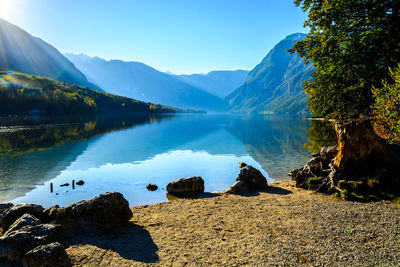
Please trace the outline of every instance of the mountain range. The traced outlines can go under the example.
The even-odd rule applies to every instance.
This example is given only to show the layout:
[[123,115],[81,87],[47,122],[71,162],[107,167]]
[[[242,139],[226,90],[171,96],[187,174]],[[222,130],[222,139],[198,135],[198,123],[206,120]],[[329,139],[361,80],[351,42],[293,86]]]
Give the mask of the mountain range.
[[276,45],[256,67],[249,72],[244,70],[230,71],[213,71],[206,74],[176,75],[159,71],[140,62],[129,62],[118,60],[106,60],[96,57],[91,57],[81,54],[61,54],[56,48],[16,26],[0,18],[0,71],[13,71],[47,77],[60,81],[135,99],[142,101],[188,109],[194,109],[212,112],[229,112],[275,114],[310,114],[306,105],[308,99],[302,88],[302,82],[311,78],[314,69],[311,64],[304,64],[303,59],[296,54],[290,54],[286,51],[294,46],[295,42],[306,38],[305,34],[298,33],[290,35]]
[[163,104],[180,108],[200,109],[215,112],[223,112],[227,110],[228,106],[225,100],[215,95],[200,89],[173,76],[155,69],[140,62],[127,62],[119,60],[106,60],[96,57],[91,57],[81,54],[78,55],[66,53],[65,56],[79,69],[85,74],[89,81],[97,84],[107,92],[132,98],[144,101]]
[[242,85],[245,81],[249,72],[250,71],[244,70],[238,70],[234,71],[212,71],[206,74],[177,75],[173,76],[191,85],[201,89],[217,96],[224,98],[231,93],[236,89]]
[[274,47],[267,55],[249,74],[243,85],[226,97],[231,107],[231,112],[243,112],[273,114],[310,114],[306,105],[308,100],[307,96],[304,92],[302,86],[302,82],[309,79],[314,69],[311,64],[304,64],[304,60],[296,54],[291,54],[287,52],[298,41],[303,39],[307,36],[301,33],[297,33],[288,36]]
[[31,35],[17,26],[6,21],[0,18],[0,70],[9,70],[51,78],[58,81],[84,86],[97,90],[102,90],[96,85],[88,82],[84,74],[80,71],[54,47],[40,39]]

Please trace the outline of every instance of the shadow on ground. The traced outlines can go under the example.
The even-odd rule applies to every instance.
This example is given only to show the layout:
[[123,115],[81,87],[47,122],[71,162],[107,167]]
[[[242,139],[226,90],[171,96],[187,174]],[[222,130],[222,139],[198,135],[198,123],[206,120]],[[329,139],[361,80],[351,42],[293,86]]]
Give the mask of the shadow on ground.
[[168,193],[166,195],[169,201],[173,201],[183,199],[198,199],[211,198],[216,197],[221,195],[221,193],[202,193],[198,194],[188,193],[172,194]]
[[[118,253],[123,258],[130,260],[146,263],[155,263],[159,261],[159,258],[157,254],[158,248],[151,237],[148,231],[142,227],[130,222],[128,224],[112,228],[92,230],[77,230],[74,232],[70,232],[63,242],[66,248],[75,245],[92,245],[105,250],[109,250]],[[88,257],[95,257],[95,255],[84,255]]]
[[260,192],[270,193],[271,194],[285,195],[292,194],[293,192],[289,190],[278,187],[272,186],[268,186],[268,188]]

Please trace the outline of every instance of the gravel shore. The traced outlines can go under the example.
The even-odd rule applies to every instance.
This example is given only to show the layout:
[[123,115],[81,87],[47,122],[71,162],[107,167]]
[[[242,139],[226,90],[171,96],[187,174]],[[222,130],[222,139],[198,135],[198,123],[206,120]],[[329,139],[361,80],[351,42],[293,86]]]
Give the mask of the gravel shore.
[[189,199],[132,208],[134,216],[131,224],[112,230],[75,234],[66,241],[67,252],[74,265],[107,266],[155,265],[302,265],[357,266],[369,266],[373,265],[386,266],[400,265],[400,205],[393,203],[380,202],[372,203],[361,203],[344,201],[328,196],[296,188],[291,180],[273,184],[268,190],[247,196],[227,195],[209,195],[201,199]]

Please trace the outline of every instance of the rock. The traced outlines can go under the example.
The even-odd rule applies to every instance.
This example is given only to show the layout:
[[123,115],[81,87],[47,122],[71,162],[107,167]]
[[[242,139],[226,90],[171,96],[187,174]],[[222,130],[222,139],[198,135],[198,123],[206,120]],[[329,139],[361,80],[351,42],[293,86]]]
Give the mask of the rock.
[[79,180],[76,182],[77,183],[75,184],[80,186],[84,184],[85,182],[83,180]]
[[44,209],[42,206],[33,204],[18,204],[20,205],[13,206],[4,211],[2,215],[1,224],[3,228],[3,231],[5,231],[18,219],[23,215],[25,214],[29,214],[34,216],[40,219],[42,219],[42,214]]
[[338,151],[338,147],[336,144],[335,146],[323,147],[321,149],[319,156],[321,156],[324,160],[329,161],[333,160],[336,155]]
[[70,186],[69,185],[69,183],[64,183],[66,184],[61,184],[60,187]]
[[239,162],[239,168],[243,168],[243,167],[247,166],[247,164],[243,162]]
[[22,261],[23,266],[39,266],[44,267],[67,266],[71,266],[70,260],[63,246],[59,242],[55,242],[45,245],[39,246],[29,251],[23,256]]
[[20,229],[25,226],[35,226],[41,224],[41,221],[32,215],[28,214],[24,214],[12,224],[4,234],[4,235],[8,235],[10,232],[19,230]]
[[268,187],[267,181],[260,171],[249,165],[246,165],[241,168],[239,175],[236,180],[237,181],[241,180],[245,182],[249,189],[258,190],[260,189],[264,189]]
[[13,206],[13,204],[11,203],[1,203],[0,206],[0,215],[7,209]]
[[6,259],[10,261],[20,261],[22,257],[29,251],[38,246],[47,244],[53,242],[56,237],[59,236],[61,228],[58,225],[44,224],[33,226],[25,226],[20,229],[14,231],[8,232],[1,237],[0,238],[0,259]]
[[150,183],[146,185],[146,188],[150,191],[154,191],[158,189],[158,186],[155,184]]
[[248,191],[248,189],[247,185],[244,181],[240,180],[238,181],[237,181],[229,188],[225,191],[224,192],[224,193],[233,194],[238,193],[242,193]]
[[66,207],[57,209],[56,218],[56,222],[64,226],[71,227],[88,224],[101,225],[110,225],[127,223],[132,218],[132,211],[130,210],[128,201],[123,196],[121,193],[113,192],[102,194],[92,199],[79,202]]
[[48,222],[52,221],[56,219],[57,210],[60,208],[59,205],[56,205],[45,209],[43,212],[43,220],[44,222]]
[[181,178],[170,182],[167,186],[167,192],[171,194],[178,193],[203,193],[204,191],[204,180],[200,177],[196,177],[195,176],[191,177]]

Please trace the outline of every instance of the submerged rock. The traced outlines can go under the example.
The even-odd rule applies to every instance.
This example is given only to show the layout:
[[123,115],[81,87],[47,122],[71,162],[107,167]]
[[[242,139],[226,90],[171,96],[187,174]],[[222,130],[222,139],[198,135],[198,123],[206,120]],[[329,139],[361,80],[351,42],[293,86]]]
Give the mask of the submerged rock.
[[132,211],[130,210],[128,201],[123,196],[121,193],[113,192],[102,194],[90,200],[82,201],[63,208],[57,209],[56,218],[56,222],[65,226],[75,226],[81,224],[110,225],[127,223],[132,217]]
[[70,186],[69,185],[69,183],[64,183],[66,184],[61,184],[60,187]]
[[84,184],[85,182],[82,180],[78,180],[75,184],[80,186]]
[[23,266],[37,266],[46,267],[61,266],[59,267],[66,266],[71,266],[70,260],[63,246],[59,242],[56,242],[45,245],[39,246],[29,251],[23,256],[22,261]]
[[1,224],[3,228],[3,231],[5,231],[18,219],[23,215],[25,214],[29,214],[34,216],[40,219],[42,219],[42,214],[44,209],[42,206],[33,204],[18,204],[20,205],[13,206],[9,208],[3,212],[1,220]]
[[159,188],[158,187],[156,184],[150,183],[146,185],[147,190],[151,191],[155,191]]
[[192,176],[194,177],[186,177],[171,181],[167,186],[167,192],[171,194],[178,193],[203,193],[204,191],[204,180],[200,177]]

